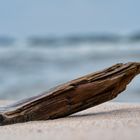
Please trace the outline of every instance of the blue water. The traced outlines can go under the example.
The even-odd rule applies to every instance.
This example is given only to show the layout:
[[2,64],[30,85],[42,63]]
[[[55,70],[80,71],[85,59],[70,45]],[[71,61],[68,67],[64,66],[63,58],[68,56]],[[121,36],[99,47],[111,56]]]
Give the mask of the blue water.
[[[76,43],[60,43],[48,45],[43,45],[39,44],[37,45],[25,42],[26,41],[18,41],[9,46],[0,45],[0,99],[22,99],[26,97],[30,97],[38,94],[45,91],[50,88],[57,85],[62,83],[73,79],[78,77],[95,71],[100,70],[113,64],[121,62],[136,61],[140,61],[140,42],[117,42],[107,41],[103,42],[99,41],[95,42],[89,41],[83,41]],[[128,90],[119,96],[116,100],[122,102],[140,102],[140,78],[138,77],[128,86]]]

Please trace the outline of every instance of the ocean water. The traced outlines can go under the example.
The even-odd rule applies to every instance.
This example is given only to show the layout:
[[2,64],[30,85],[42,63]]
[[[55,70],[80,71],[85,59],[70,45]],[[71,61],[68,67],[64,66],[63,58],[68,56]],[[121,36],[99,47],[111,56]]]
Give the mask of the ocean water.
[[[63,41],[58,41],[54,43],[54,41],[50,39],[47,43],[43,41],[43,45],[37,42],[29,43],[25,41],[21,41],[14,43],[11,45],[0,45],[0,99],[8,99],[17,100],[39,94],[47,90],[52,87],[62,83],[92,72],[103,69],[116,63],[125,62],[131,62],[135,61],[140,62],[140,42],[136,41],[137,42],[117,41],[119,42],[105,41],[83,41],[83,39],[77,42],[77,40],[72,40],[72,43],[67,40]],[[125,92],[115,99],[115,101],[124,102],[140,102],[140,77],[136,77],[134,81],[130,84]]]

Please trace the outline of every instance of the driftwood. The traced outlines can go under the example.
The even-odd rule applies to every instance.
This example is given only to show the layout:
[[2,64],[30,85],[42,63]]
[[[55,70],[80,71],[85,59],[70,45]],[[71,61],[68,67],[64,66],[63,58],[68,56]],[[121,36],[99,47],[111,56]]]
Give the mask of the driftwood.
[[125,90],[127,84],[129,84],[132,79],[138,74],[140,73],[140,63],[128,63],[124,64],[120,63],[113,66],[102,71],[96,72],[98,73],[93,73],[82,77],[71,81],[62,85],[56,87],[43,94],[30,98],[21,101],[5,107],[1,107],[0,110],[0,123],[1,125],[10,124],[29,121],[45,120],[50,119],[54,119],[67,116],[74,113],[100,104],[110,100],[114,98],[120,93]]

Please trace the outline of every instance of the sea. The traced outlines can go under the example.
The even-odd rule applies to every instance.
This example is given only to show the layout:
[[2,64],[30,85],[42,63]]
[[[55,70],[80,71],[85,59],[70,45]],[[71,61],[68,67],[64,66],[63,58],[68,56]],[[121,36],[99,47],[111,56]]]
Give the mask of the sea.
[[[97,35],[74,35],[57,37],[55,36],[47,36],[43,37],[37,36],[31,37],[24,39],[17,39],[9,37],[0,37],[0,99],[13,100],[18,100],[30,97],[44,92],[53,87],[79,77],[105,68],[117,63],[136,62],[140,62],[140,36],[136,35],[131,36],[107,35]],[[127,90],[122,93],[113,101],[124,102],[140,102],[140,76],[134,79],[128,86]]]

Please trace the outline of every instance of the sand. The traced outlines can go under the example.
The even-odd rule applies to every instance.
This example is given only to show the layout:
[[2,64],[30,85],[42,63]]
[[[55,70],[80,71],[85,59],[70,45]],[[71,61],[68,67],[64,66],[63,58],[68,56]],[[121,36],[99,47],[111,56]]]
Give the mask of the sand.
[[[55,140],[140,140],[140,104],[126,103],[113,103],[109,102],[100,105],[75,114],[71,116],[64,118],[53,120],[29,122],[10,125],[4,126],[0,126],[0,140],[50,140],[48,139]],[[1,104],[5,103],[6,102],[1,102]]]

